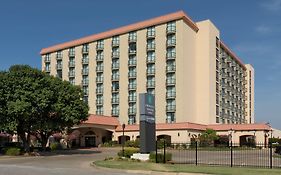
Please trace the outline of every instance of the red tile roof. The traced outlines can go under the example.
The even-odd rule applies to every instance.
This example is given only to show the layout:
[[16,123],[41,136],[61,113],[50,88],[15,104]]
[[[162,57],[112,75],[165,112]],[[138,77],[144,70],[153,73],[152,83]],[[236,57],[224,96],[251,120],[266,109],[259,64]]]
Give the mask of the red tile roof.
[[170,21],[182,19],[185,20],[183,21],[196,32],[199,30],[195,22],[193,22],[191,18],[184,12],[183,11],[179,11],[177,12],[158,17],[147,20],[129,25],[118,28],[104,32],[92,35],[75,40],[56,45],[47,48],[43,48],[40,53],[41,55],[57,51],[71,47],[72,47],[92,42],[97,40],[102,39],[108,38],[117,35],[119,35],[133,31],[139,30],[150,26],[159,25]]
[[114,126],[118,126],[119,124],[119,122],[117,118],[115,117],[107,116],[95,115],[91,114],[88,118],[89,119],[81,123],[90,124],[103,125]]
[[232,129],[233,130],[245,131],[250,130],[267,130],[267,131],[271,130],[271,127],[269,125],[262,123],[259,124],[257,123],[253,124],[216,124],[208,125],[207,128],[213,129],[217,131],[228,131]]

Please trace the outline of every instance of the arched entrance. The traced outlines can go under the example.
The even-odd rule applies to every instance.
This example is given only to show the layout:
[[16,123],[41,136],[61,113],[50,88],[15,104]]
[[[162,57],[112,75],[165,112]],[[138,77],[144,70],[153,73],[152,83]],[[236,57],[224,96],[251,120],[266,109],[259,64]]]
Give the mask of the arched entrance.
[[255,147],[256,145],[256,137],[253,135],[243,135],[241,136],[240,136],[239,140],[240,146],[242,146]]
[[118,139],[118,143],[121,144],[122,144],[123,139],[124,140],[124,143],[129,140],[130,140],[130,137],[126,135],[124,135],[124,139],[123,136],[119,136]]
[[95,147],[96,145],[96,136],[95,132],[91,131],[89,131],[84,134],[85,142],[85,147]]
[[171,136],[169,135],[158,135],[157,137],[157,141],[162,140],[164,139],[169,146],[171,143]]

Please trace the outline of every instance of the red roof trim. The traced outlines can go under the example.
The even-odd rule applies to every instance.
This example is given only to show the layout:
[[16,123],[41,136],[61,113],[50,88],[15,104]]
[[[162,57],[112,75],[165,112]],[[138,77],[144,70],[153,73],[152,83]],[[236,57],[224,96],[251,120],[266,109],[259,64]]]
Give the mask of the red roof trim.
[[192,20],[186,13],[182,11],[178,11],[178,12],[173,13],[158,17],[147,20],[129,25],[118,28],[104,32],[92,35],[75,40],[56,45],[47,48],[43,48],[40,53],[42,55],[53,52],[80,45],[87,43],[88,43],[101,39],[103,39],[111,37],[115,35],[119,35],[133,31],[145,28],[151,26],[162,24],[167,22],[170,21],[176,20],[183,19],[186,24],[190,26],[196,33],[199,29],[196,24]]
[[82,122],[82,124],[93,124],[100,125],[113,126],[117,127],[119,124],[119,122],[117,118],[116,117],[106,116],[95,115],[91,114],[86,121]]
[[240,64],[244,69],[245,71],[246,69],[246,68],[244,64],[240,58],[229,48],[226,44],[221,41],[220,40],[220,44],[223,49],[232,57],[239,63],[237,64]]

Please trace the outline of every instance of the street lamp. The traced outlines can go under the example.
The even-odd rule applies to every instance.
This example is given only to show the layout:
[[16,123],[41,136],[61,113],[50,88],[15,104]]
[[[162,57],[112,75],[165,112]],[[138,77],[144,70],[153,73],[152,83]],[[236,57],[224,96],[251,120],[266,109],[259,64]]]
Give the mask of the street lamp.
[[125,140],[124,135],[125,124],[123,122],[122,127],[122,155],[124,158],[124,144]]

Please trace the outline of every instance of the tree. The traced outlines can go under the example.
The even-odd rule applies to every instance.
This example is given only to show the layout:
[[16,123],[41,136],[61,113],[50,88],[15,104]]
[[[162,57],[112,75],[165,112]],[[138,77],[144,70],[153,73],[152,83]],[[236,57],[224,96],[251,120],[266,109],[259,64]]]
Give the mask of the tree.
[[0,97],[0,103],[1,106],[0,115],[6,119],[0,122],[6,129],[15,130],[23,142],[26,151],[29,152],[30,139],[30,135],[33,134],[41,140],[43,146],[45,146],[48,137],[54,132],[61,131],[67,127],[71,127],[76,124],[78,124],[82,121],[87,119],[88,115],[88,105],[82,101],[83,93],[80,87],[74,86],[67,82],[46,74],[38,70],[25,65],[17,65],[11,67],[8,72],[0,74],[0,85],[5,85],[0,87]]
[[203,132],[199,138],[200,141],[200,145],[203,146],[210,146],[214,145],[214,141],[219,139],[218,134],[217,136],[216,131],[212,129],[205,129],[207,130]]

